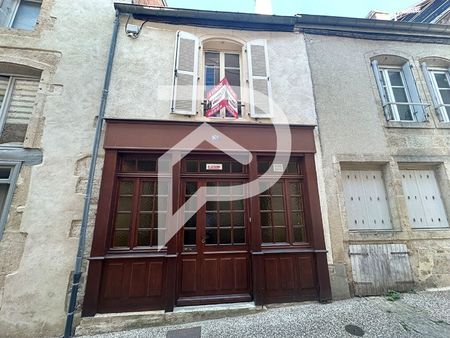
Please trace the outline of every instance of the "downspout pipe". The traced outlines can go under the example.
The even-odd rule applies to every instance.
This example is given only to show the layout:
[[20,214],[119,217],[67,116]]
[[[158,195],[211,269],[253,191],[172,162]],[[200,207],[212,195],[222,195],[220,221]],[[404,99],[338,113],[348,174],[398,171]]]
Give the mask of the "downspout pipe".
[[84,201],[84,205],[77,253],[70,297],[67,314],[64,334],[64,338],[72,337],[74,316],[76,309],[76,305],[80,281],[82,274],[82,265],[86,242],[86,237],[93,189],[95,174],[95,170],[101,141],[101,137],[103,125],[111,78],[113,64],[116,48],[118,34],[120,23],[120,11],[116,9],[115,19],[114,23],[105,76],[101,100],[92,151],[92,157],[89,168],[88,179]]

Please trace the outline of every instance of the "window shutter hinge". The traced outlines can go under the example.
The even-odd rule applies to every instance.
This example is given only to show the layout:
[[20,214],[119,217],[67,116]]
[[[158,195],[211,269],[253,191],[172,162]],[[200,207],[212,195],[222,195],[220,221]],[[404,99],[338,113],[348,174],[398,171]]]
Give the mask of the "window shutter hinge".
[[177,78],[178,73],[176,68],[174,71],[175,78],[176,76]]

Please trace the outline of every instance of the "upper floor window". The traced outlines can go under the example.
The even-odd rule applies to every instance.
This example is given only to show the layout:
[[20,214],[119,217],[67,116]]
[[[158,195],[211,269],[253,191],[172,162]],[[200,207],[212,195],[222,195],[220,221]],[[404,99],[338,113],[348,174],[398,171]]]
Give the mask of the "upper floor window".
[[378,60],[372,60],[372,66],[379,91],[387,121],[388,120],[411,122],[423,122],[427,120],[427,116],[425,108],[429,105],[421,102],[420,96],[418,90],[411,68],[411,64],[407,62],[398,65],[398,58],[393,57],[395,61],[393,65],[385,63],[380,66]]
[[[241,56],[239,52],[210,50],[205,52],[204,75],[204,98],[206,99],[207,96],[222,79],[227,79],[238,100],[238,117],[242,117],[241,103],[240,102],[242,94],[241,81]],[[208,109],[210,104],[205,99],[204,104],[204,113],[206,117],[221,117],[232,118],[236,117],[233,112],[224,107],[221,110],[213,112],[209,114]]]
[[[266,40],[257,40],[249,41],[245,46],[237,42],[224,39],[211,39],[201,42],[195,35],[185,32],[178,32],[177,37],[171,108],[172,113],[184,115],[195,115],[199,114],[214,118],[236,118],[249,116],[253,118],[273,118],[273,111],[271,101],[271,85],[269,71],[269,64]],[[210,96],[213,88],[221,88],[217,86],[226,78],[232,90],[234,100],[229,99],[230,91],[220,92],[214,97]],[[236,109],[232,110],[220,105],[224,100],[233,101]]]
[[32,115],[39,84],[39,79],[33,77],[0,75],[0,129],[1,133],[0,138],[0,143],[22,143],[24,142],[30,119]]
[[0,0],[0,26],[9,27],[18,29],[29,30],[33,30],[37,22],[39,15],[42,2],[41,0]]
[[427,84],[429,90],[432,98],[433,104],[440,121],[445,122],[450,122],[450,73],[448,68],[437,67],[435,68],[428,68],[427,63],[422,63],[422,68]]

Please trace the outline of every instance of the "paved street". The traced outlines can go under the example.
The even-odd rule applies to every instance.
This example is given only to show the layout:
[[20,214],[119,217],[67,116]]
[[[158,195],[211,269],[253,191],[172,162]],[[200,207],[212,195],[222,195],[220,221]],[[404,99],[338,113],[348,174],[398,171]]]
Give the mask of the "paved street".
[[[450,291],[427,292],[402,294],[401,299],[396,301],[388,301],[383,297],[356,298],[325,304],[311,303],[288,307],[270,308],[266,311],[251,315],[179,325],[159,327],[93,336],[97,338],[158,337],[199,337],[198,332],[201,331],[201,337],[320,337],[354,337],[363,335],[365,337],[450,337]],[[189,334],[175,330],[193,328]],[[347,328],[353,335],[346,331],[346,325],[356,326]]]

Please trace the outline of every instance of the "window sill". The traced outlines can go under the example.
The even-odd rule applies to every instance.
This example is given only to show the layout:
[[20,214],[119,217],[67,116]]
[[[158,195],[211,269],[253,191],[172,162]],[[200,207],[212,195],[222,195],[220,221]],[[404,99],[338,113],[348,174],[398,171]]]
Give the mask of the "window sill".
[[423,228],[412,228],[412,231],[424,232],[425,231],[450,231],[450,227],[425,227]]
[[418,122],[410,121],[412,122],[400,121],[386,121],[385,123],[385,127],[388,128],[402,128],[409,129],[407,128],[414,129],[433,129],[435,128],[429,121],[425,122]]
[[401,232],[401,230],[395,229],[369,229],[365,230],[349,230],[349,234],[354,235],[373,235],[384,234],[397,233]]
[[438,122],[437,127],[437,128],[442,129],[450,129],[450,122]]

